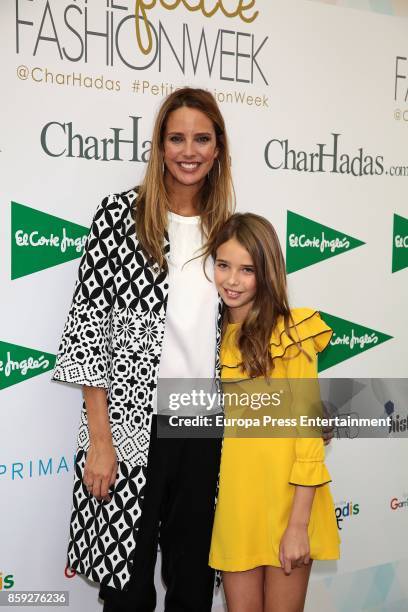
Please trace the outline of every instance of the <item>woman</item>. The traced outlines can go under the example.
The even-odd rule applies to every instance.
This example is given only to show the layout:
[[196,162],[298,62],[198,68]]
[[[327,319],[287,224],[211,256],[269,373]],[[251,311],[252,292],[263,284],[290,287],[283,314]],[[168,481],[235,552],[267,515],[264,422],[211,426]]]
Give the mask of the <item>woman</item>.
[[[210,555],[210,566],[223,571],[224,588],[229,612],[302,612],[313,559],[339,559],[339,539],[334,506],[329,486],[330,476],[324,464],[323,443],[321,437],[281,437],[278,430],[273,437],[258,437],[267,431],[260,429],[253,438],[225,437],[221,459],[219,496],[216,509]],[[221,374],[226,392],[231,391],[227,383],[234,378],[245,391],[259,391],[263,377],[289,379],[291,400],[282,406],[284,410],[278,416],[276,407],[265,408],[261,415],[294,417],[308,416],[319,401],[318,386],[313,380],[301,381],[297,379],[317,379],[317,354],[327,346],[333,331],[321,320],[318,312],[307,308],[290,309],[287,298],[285,264],[278,238],[271,224],[264,218],[249,213],[232,215],[208,249],[215,261],[215,283],[225,305],[221,351]],[[233,416],[241,407],[226,407],[226,412]],[[247,410],[246,417],[260,415]],[[251,385],[245,384],[246,378],[251,378]]]
[[154,610],[156,599],[153,578],[160,530],[163,576],[167,586],[166,610],[211,611],[214,575],[208,563],[216,484],[219,468],[220,440],[172,440],[156,438],[155,392],[158,377],[211,378],[216,374],[218,296],[211,278],[211,265],[207,266],[207,279],[200,258],[193,260],[207,239],[212,239],[232,212],[234,201],[228,144],[223,118],[212,95],[203,89],[182,88],[169,96],[162,104],[155,122],[149,162],[141,188],[106,197],[97,209],[80,265],[72,303],[64,329],[52,379],[82,385],[84,398],[78,441],[68,559],[68,566],[101,584],[100,595],[105,601],[104,610]]

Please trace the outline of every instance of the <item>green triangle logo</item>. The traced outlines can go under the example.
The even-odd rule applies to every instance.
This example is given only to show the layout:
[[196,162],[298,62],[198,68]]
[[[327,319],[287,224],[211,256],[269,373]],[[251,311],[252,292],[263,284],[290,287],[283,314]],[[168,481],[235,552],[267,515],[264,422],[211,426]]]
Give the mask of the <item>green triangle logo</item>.
[[351,250],[364,244],[364,242],[298,214],[287,210],[287,217],[286,267],[288,274]]
[[325,323],[332,328],[333,334],[329,344],[325,350],[318,357],[318,371],[320,372],[370,349],[392,338],[392,336],[350,321],[320,311],[321,316]]
[[32,378],[50,370],[54,367],[56,356],[52,354],[41,352],[37,350],[22,346],[0,341],[0,390],[22,382],[27,379]]
[[88,228],[15,202],[11,202],[11,279],[13,280],[80,257],[89,231]]
[[404,268],[408,267],[408,219],[394,213],[393,232],[393,241],[392,264],[392,273],[396,272]]

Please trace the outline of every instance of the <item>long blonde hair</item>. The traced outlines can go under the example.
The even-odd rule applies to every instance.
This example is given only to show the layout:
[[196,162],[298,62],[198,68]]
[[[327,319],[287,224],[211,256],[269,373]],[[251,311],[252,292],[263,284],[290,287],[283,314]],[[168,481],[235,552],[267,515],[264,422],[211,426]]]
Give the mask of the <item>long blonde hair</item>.
[[164,236],[167,225],[167,213],[170,207],[169,197],[165,187],[163,165],[163,138],[169,114],[183,106],[200,110],[212,121],[216,136],[216,144],[218,148],[218,163],[214,163],[199,194],[198,212],[201,217],[201,226],[205,240],[212,241],[235,208],[235,195],[231,175],[229,147],[224,120],[213,95],[204,89],[185,87],[174,92],[165,99],[158,112],[153,131],[151,152],[144,178],[138,190],[138,196],[134,212],[135,227],[138,240],[150,264],[158,264],[163,272],[168,269],[164,251]]
[[[274,366],[273,361],[273,345],[271,345],[271,335],[277,323],[278,317],[283,316],[285,332],[298,348],[302,352],[310,359],[310,357],[302,347],[299,338],[295,339],[291,330],[297,332],[290,310],[288,299],[285,261],[277,234],[271,223],[264,217],[251,213],[237,213],[231,216],[206,250],[205,259],[211,255],[215,262],[218,248],[230,239],[235,238],[248,252],[252,259],[255,270],[256,282],[256,293],[253,306],[242,324],[236,338],[237,344],[242,356],[241,368],[251,377],[260,376],[268,377]],[[226,312],[224,308],[223,321],[224,331],[227,323]]]

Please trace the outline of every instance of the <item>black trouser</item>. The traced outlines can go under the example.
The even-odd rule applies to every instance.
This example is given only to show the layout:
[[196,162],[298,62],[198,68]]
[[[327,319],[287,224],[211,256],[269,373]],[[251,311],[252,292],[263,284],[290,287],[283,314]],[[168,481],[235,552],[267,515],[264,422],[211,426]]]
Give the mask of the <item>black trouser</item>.
[[122,591],[103,585],[100,589],[100,597],[105,600],[103,612],[153,612],[157,601],[153,578],[159,542],[162,554],[162,576],[166,587],[165,612],[210,612],[212,605],[214,582],[214,572],[208,565],[208,560],[214,514],[214,503],[220,458],[221,439],[195,438],[181,439],[157,438],[157,418],[154,414],[152,425],[148,459],[147,476],[142,513],[137,538],[135,556],[128,591]]

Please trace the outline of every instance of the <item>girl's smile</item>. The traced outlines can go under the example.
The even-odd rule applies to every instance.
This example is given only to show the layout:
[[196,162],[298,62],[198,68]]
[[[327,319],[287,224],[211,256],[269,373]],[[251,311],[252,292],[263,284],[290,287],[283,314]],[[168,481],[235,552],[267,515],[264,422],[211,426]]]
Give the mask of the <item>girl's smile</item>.
[[243,292],[234,291],[227,288],[224,289],[224,290],[228,298],[234,299],[239,298],[242,293]]
[[255,268],[251,257],[248,252],[235,238],[232,238],[221,245],[217,248],[214,276],[215,283],[221,297],[228,308],[231,322],[242,322],[250,311],[256,294],[256,281]]

